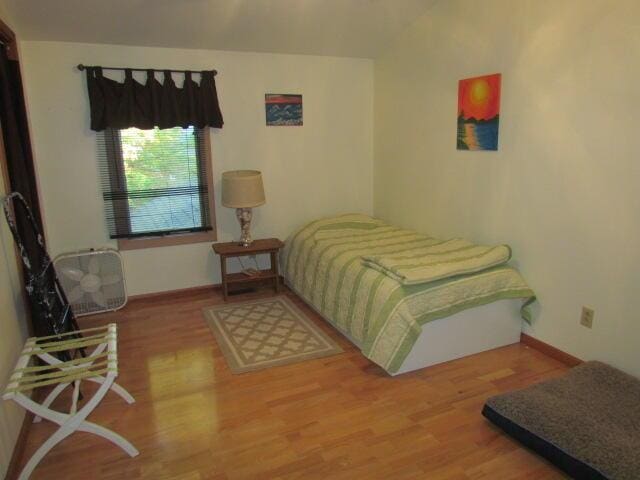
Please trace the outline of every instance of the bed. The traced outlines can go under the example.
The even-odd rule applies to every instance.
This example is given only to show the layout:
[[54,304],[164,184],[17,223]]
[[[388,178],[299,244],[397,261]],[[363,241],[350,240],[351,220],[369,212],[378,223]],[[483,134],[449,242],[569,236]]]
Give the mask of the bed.
[[[360,348],[362,354],[393,375],[520,341],[521,319],[530,320],[529,306],[535,299],[534,294],[518,272],[503,261],[470,268],[468,259],[462,269],[440,269],[457,264],[443,261],[428,269],[429,281],[411,277],[412,273],[422,269],[393,269],[416,259],[424,259],[423,254],[452,256],[456,251],[474,252],[477,247],[458,239],[442,240],[387,224],[381,220],[360,214],[348,214],[314,221],[297,230],[287,240],[279,260],[286,284],[324,318]],[[481,252],[497,252],[494,246]],[[395,265],[388,266],[388,261],[395,261]]]

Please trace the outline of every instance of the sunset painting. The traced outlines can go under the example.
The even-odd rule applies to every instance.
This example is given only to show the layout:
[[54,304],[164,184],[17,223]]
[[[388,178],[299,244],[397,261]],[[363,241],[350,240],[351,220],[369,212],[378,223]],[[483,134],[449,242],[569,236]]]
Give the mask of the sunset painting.
[[458,90],[457,150],[498,150],[498,142],[501,74],[494,74],[484,76],[460,80]]
[[303,125],[302,108],[302,95],[284,94],[265,94],[266,126],[299,126]]

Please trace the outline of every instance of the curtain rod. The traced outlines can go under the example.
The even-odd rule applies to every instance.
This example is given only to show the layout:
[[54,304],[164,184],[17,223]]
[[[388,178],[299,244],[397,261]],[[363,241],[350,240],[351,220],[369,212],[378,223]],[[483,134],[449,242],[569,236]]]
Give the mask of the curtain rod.
[[[161,72],[168,71],[176,73],[201,73],[201,71],[187,70],[161,69],[156,69],[150,68],[146,69],[142,68],[113,67],[111,67],[86,66],[82,64],[77,65],[78,70],[82,71],[88,68],[101,68],[104,70],[127,70],[145,72],[150,71],[157,72]],[[214,76],[218,74],[216,70],[212,70]]]

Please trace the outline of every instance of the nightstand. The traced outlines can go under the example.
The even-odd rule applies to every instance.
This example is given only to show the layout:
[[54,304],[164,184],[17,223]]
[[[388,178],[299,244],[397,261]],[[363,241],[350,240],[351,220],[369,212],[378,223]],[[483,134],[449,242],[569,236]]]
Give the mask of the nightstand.
[[[280,282],[277,256],[280,249],[284,246],[283,242],[276,238],[270,238],[268,239],[258,239],[253,241],[250,246],[244,247],[238,242],[214,243],[212,246],[214,252],[220,256],[222,288],[225,302],[228,297],[228,285],[244,284],[272,279],[276,293],[280,291]],[[257,274],[249,276],[241,272],[237,273],[227,273],[226,264],[227,258],[234,257],[250,256],[270,253],[271,269],[258,270]]]

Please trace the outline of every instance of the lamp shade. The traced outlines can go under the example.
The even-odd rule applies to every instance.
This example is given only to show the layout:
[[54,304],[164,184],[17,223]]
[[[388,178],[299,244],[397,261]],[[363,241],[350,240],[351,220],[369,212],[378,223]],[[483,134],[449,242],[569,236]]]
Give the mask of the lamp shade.
[[223,206],[234,208],[249,208],[259,206],[265,204],[265,197],[261,172],[253,170],[237,170],[222,172],[222,202]]

